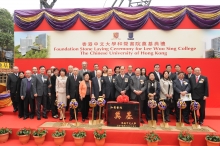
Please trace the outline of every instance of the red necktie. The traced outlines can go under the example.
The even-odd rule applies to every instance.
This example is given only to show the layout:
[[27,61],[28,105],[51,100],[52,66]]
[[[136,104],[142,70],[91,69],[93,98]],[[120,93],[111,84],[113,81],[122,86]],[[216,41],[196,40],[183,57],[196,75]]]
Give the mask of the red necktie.
[[198,76],[196,76],[196,83],[198,83]]

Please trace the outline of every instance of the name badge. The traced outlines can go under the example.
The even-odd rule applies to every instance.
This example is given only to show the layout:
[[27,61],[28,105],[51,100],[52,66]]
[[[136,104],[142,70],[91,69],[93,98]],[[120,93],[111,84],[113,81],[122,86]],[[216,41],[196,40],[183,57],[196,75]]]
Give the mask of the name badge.
[[115,79],[113,79],[113,84],[115,81]]
[[128,78],[125,78],[125,82],[128,82]]
[[141,82],[139,83],[144,84],[144,81],[142,80],[139,81]]
[[199,83],[203,83],[203,81],[199,81]]

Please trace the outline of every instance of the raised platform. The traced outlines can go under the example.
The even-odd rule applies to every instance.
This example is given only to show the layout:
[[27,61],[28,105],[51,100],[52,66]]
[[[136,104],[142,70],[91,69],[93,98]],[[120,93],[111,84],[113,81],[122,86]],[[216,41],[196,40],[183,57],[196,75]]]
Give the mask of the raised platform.
[[[28,119],[24,120],[17,117],[17,113],[12,113],[12,107],[7,107],[5,108],[1,108],[0,111],[4,115],[0,117],[0,123],[1,127],[7,127],[13,129],[13,133],[10,137],[10,140],[3,145],[8,146],[14,145],[18,146],[20,145],[17,139],[16,133],[19,128],[27,127],[33,129],[39,128],[47,122],[60,122],[60,120],[51,118],[51,113],[48,114],[48,119],[43,119],[39,121],[35,118],[36,119]],[[106,129],[107,133],[106,146],[125,146],[123,145],[130,146],[138,146],[147,145],[143,138],[148,130],[143,128],[145,126],[138,128],[134,128],[110,127],[104,126],[103,129]],[[177,136],[179,132],[174,130],[166,130],[168,131],[156,129],[156,131],[160,136],[162,140],[159,145],[163,146],[167,145],[172,146],[178,145]],[[220,109],[207,109],[206,112],[207,116],[204,122],[204,127],[208,126],[215,131],[220,132],[220,124],[219,126],[220,118],[220,114],[214,114],[211,112],[217,113]],[[204,138],[206,134],[214,131],[210,130],[211,131],[191,131],[194,135],[194,140],[191,146],[206,146],[205,140]],[[88,127],[84,129],[87,131],[87,136],[85,140],[85,146],[94,146],[93,129]],[[67,133],[65,140],[64,146],[70,145],[74,145],[73,143],[72,132],[76,128],[73,127],[69,128],[65,128]],[[46,137],[46,142],[42,145],[54,145],[52,139],[51,135],[54,130],[59,127],[47,127],[49,132]],[[175,121],[174,116],[171,116],[171,122],[169,123],[171,126],[175,126]],[[32,137],[31,140],[27,145],[30,146],[35,145]],[[157,124],[159,127],[159,123],[161,123],[161,119],[158,114],[159,120]],[[66,122],[68,122],[69,117],[67,112],[67,118]],[[82,122],[80,117],[78,122]],[[87,121],[82,124],[88,123],[88,119]],[[190,127],[192,125],[185,125]],[[147,124],[146,120],[144,124]],[[192,122],[192,118],[190,121]]]

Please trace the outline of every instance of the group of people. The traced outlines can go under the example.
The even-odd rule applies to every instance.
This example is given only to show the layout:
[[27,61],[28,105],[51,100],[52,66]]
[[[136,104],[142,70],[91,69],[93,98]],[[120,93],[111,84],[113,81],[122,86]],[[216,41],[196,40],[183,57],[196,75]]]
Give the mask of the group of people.
[[[146,68],[133,68],[130,64],[127,68],[127,72],[125,72],[125,66],[117,66],[113,69],[103,66],[101,71],[98,64],[94,64],[94,71],[87,70],[88,63],[84,61],[82,64],[82,69],[80,70],[72,65],[68,66],[68,72],[63,68],[59,69],[52,66],[50,69],[46,70],[44,66],[39,66],[39,73],[37,67],[33,67],[31,72],[29,69],[25,73],[21,71],[15,65],[13,68],[13,73],[8,76],[7,83],[7,90],[11,95],[12,103],[13,101],[14,112],[19,111],[18,117],[25,119],[29,118],[33,119],[36,114],[38,120],[41,120],[41,106],[43,106],[42,117],[47,119],[47,112],[51,110],[53,118],[58,118],[61,120],[66,118],[65,114],[66,110],[70,110],[70,121],[76,118],[78,118],[78,112],[80,111],[82,115],[82,121],[88,120],[89,102],[92,97],[97,99],[99,96],[103,96],[107,102],[110,101],[115,101],[119,95],[125,95],[129,96],[130,101],[135,101],[139,102],[141,115],[140,117],[140,122],[144,123],[142,116],[144,113],[146,116],[146,121],[151,120],[151,111],[147,104],[149,100],[154,99],[157,103],[161,100],[165,101],[167,105],[164,113],[166,122],[170,122],[170,114],[176,114],[176,121],[179,122],[179,109],[177,106],[177,102],[181,97],[189,93],[192,95],[192,99],[199,103],[201,107],[199,111],[199,117],[196,116],[198,122],[202,125],[205,118],[205,105],[208,94],[208,82],[207,77],[203,76],[199,67],[195,67],[194,69],[190,66],[186,68],[187,73],[182,72],[179,64],[175,65],[175,72],[171,73],[172,66],[167,64],[164,73],[160,73],[160,64],[154,64],[154,70],[147,75]],[[189,120],[190,112],[190,105],[191,101],[186,101],[187,106],[182,113],[184,122],[190,124]],[[69,104],[72,99],[76,99],[79,105],[76,111],[76,117],[74,115],[73,109],[69,107]],[[58,115],[57,105],[53,103],[57,100],[58,103],[62,102],[65,106],[62,110],[62,114]],[[160,112],[157,107],[153,109],[153,117],[157,122],[157,117]],[[95,107],[94,118],[97,119],[98,107]]]

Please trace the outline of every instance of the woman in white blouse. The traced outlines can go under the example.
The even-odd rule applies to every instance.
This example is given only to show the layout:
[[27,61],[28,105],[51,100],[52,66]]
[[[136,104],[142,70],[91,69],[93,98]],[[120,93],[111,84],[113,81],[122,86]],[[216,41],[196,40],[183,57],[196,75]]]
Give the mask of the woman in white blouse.
[[164,71],[163,74],[163,78],[161,78],[160,83],[160,89],[161,87],[160,94],[160,100],[164,100],[167,105],[167,107],[164,112],[165,121],[168,122],[170,122],[169,114],[170,112],[170,106],[172,101],[173,95],[173,85],[172,81],[169,77],[169,73],[168,71]]

